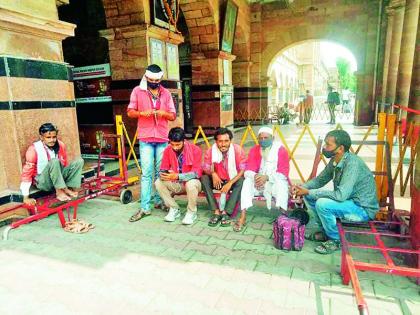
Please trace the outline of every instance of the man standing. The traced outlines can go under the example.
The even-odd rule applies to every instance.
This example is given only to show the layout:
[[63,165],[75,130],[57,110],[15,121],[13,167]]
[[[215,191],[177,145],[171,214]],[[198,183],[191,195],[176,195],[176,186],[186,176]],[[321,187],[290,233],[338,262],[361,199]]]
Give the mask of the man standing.
[[[238,145],[232,143],[233,134],[228,128],[219,128],[214,135],[215,143],[207,151],[204,158],[204,164],[203,169],[204,173],[201,178],[201,182],[205,193],[207,201],[211,209],[214,213],[210,219],[208,225],[213,227],[219,224],[222,226],[230,226],[230,221],[228,213],[232,213],[236,205],[239,201],[243,182],[243,176],[246,165],[246,156],[244,150]],[[221,195],[219,205],[213,195],[213,189],[220,190]],[[224,203],[226,196],[232,190],[225,208]]]
[[333,89],[330,85],[328,88],[328,93],[327,100],[330,117],[330,121],[329,124],[335,124],[335,109],[336,105],[339,105],[340,103],[338,92],[333,91]]
[[[152,195],[153,177],[158,178],[163,150],[167,147],[168,121],[176,120],[176,112],[171,94],[168,90],[161,86],[161,80],[163,76],[163,72],[158,65],[153,64],[148,66],[139,86],[135,87],[132,92],[127,110],[128,117],[138,119],[138,125],[137,129],[139,142],[140,162],[142,171],[141,182],[140,210],[130,217],[129,221],[134,222],[141,219],[145,216],[151,214],[151,207],[150,203]],[[155,192],[154,197],[154,204],[155,208],[161,207],[162,203],[159,195]]]
[[198,194],[201,190],[201,184],[199,179],[202,173],[201,163],[202,153],[201,149],[197,146],[185,140],[185,133],[182,128],[176,127],[170,130],[168,135],[169,141],[169,146],[164,149],[161,166],[160,177],[156,180],[155,185],[158,192],[162,198],[166,206],[169,207],[169,211],[164,220],[168,222],[174,222],[181,214],[178,205],[172,194],[186,193],[188,201],[186,214],[182,221],[183,224],[190,225],[194,223],[197,218],[197,200]]
[[246,210],[252,206],[254,196],[261,195],[265,197],[267,204],[267,208],[271,210],[272,197],[275,198],[276,207],[287,210],[288,202],[288,192],[289,158],[288,153],[279,141],[273,142],[273,132],[271,128],[267,127],[261,127],[258,133],[258,140],[259,144],[254,146],[249,152],[246,169],[244,175],[245,179],[243,185],[241,193],[241,216],[232,229],[237,232],[241,231],[246,222]]
[[[315,248],[315,252],[322,254],[329,254],[341,248],[336,222],[336,218],[357,222],[367,221],[374,218],[379,208],[376,193],[376,187],[373,175],[363,160],[356,155],[348,151],[351,145],[350,135],[343,130],[333,130],[328,133],[325,138],[325,143],[322,151],[325,157],[331,159],[324,170],[315,178],[300,186],[293,186],[293,192],[300,196],[303,196],[308,209],[314,212],[316,220],[321,229],[305,237],[309,240],[323,242],[321,245]],[[333,179],[334,190],[320,189]]]
[[306,96],[304,102],[304,120],[305,124],[309,124],[310,122],[312,112],[313,108],[313,96],[311,95],[309,90],[306,90]]
[[66,201],[78,196],[78,189],[81,185],[82,174],[82,170],[84,163],[83,159],[79,158],[75,159],[72,163],[68,164],[67,157],[66,147],[63,142],[57,139],[58,130],[57,127],[50,123],[45,123],[39,127],[39,134],[40,140],[36,141],[27,149],[26,156],[26,160],[22,170],[20,187],[23,197],[23,203],[30,205],[35,205],[35,199],[29,197],[29,191],[32,183],[39,189],[45,191],[50,191],[55,190],[57,199],[61,201]]

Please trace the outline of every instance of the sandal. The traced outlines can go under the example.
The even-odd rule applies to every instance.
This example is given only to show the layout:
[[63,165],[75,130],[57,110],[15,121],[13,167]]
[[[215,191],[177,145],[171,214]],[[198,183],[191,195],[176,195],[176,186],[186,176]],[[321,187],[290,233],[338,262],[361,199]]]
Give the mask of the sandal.
[[331,254],[341,248],[341,244],[339,240],[329,240],[325,242],[315,248],[314,251],[320,254],[326,255],[327,254]]
[[135,214],[130,217],[129,222],[135,222],[147,216],[151,215],[151,212],[146,212],[143,210],[139,210],[139,211],[135,213]]
[[328,241],[328,239],[326,235],[323,231],[317,231],[315,232],[314,232],[304,236],[306,240],[308,240],[316,242],[324,242]]
[[233,226],[233,230],[236,232],[241,232],[244,226],[245,228],[246,224],[246,223],[241,224],[239,221],[236,221],[234,225]]
[[66,223],[64,229],[67,232],[74,233],[78,234],[85,233],[94,228],[96,227],[93,224],[85,222],[86,221],[80,220],[81,221],[74,219],[74,220],[67,222]]
[[222,215],[214,214],[210,217],[209,223],[208,221],[208,226],[214,227],[218,225],[218,224],[222,219]]
[[221,215],[220,226],[223,227],[227,227],[231,225],[231,221],[229,215],[225,213]]

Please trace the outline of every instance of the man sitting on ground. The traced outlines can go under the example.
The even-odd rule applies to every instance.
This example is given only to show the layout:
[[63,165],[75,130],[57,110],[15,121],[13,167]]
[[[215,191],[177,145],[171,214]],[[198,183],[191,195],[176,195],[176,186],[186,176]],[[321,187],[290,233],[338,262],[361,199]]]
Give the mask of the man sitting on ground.
[[[331,159],[324,170],[316,177],[301,186],[294,186],[293,191],[298,195],[303,196],[308,209],[313,211],[320,230],[306,236],[308,240],[324,242],[321,245],[315,248],[316,252],[322,254],[329,254],[341,248],[336,222],[336,218],[357,222],[367,221],[374,218],[379,208],[376,193],[376,187],[373,175],[363,160],[355,154],[348,152],[351,145],[351,139],[348,133],[342,130],[333,130],[328,133],[325,138],[325,144],[322,151],[325,157]],[[320,189],[327,184],[331,179],[333,181],[334,190]]]
[[82,158],[78,158],[68,165],[66,147],[63,142],[57,139],[58,129],[52,123],[45,123],[39,127],[39,140],[35,142],[27,149],[26,156],[26,160],[22,171],[20,188],[23,195],[23,200],[25,204],[32,205],[36,203],[35,199],[29,197],[30,186],[33,184],[39,189],[45,191],[50,191],[55,190],[57,199],[61,201],[66,201],[78,196],[77,190],[81,187],[82,170],[84,162]]
[[289,191],[288,185],[289,165],[289,158],[287,150],[277,141],[273,142],[273,132],[271,128],[267,127],[261,127],[258,133],[258,140],[259,144],[254,146],[249,152],[246,169],[244,175],[245,179],[243,185],[241,193],[241,215],[239,219],[235,224],[233,228],[237,232],[241,231],[246,222],[246,210],[253,205],[253,196],[263,195],[266,199],[268,209],[271,209],[272,196],[274,197],[276,207],[287,211]]
[[181,214],[178,205],[172,195],[186,192],[188,201],[186,214],[182,221],[183,224],[188,225],[193,224],[197,217],[197,200],[198,194],[201,190],[201,184],[199,179],[202,173],[201,163],[202,153],[201,149],[197,146],[185,140],[185,133],[182,128],[176,127],[170,130],[168,135],[169,141],[169,146],[164,149],[161,165],[160,178],[156,180],[155,185],[156,189],[162,198],[166,206],[169,207],[169,211],[165,218],[166,222],[174,222]]
[[[230,226],[230,221],[228,213],[232,213],[236,205],[239,201],[243,182],[243,176],[246,164],[246,156],[244,150],[238,145],[232,143],[233,134],[228,128],[219,128],[214,135],[215,143],[207,151],[204,158],[204,163],[203,170],[205,174],[201,178],[201,182],[209,205],[214,214],[210,219],[208,225],[213,227],[219,224],[222,226]],[[213,189],[220,190],[221,196],[219,206],[213,194]],[[222,209],[226,195],[232,190],[225,208]]]

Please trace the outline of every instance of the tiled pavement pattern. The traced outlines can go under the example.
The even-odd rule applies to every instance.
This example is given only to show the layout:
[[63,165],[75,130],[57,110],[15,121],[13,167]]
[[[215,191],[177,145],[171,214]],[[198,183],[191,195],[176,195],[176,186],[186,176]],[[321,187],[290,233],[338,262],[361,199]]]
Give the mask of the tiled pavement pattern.
[[[79,209],[79,217],[96,225],[95,229],[85,234],[78,235],[66,233],[59,228],[56,215],[10,232],[10,239],[0,243],[0,314],[207,314],[358,314],[351,287],[343,286],[339,273],[340,255],[321,256],[313,253],[314,243],[307,241],[302,252],[286,252],[277,250],[271,245],[271,222],[277,214],[264,209],[261,203],[249,212],[248,224],[242,233],[235,233],[229,228],[208,228],[207,222],[210,215],[204,199],[199,200],[199,219],[192,227],[182,226],[179,221],[174,223],[163,223],[164,211],[155,210],[151,216],[137,223],[128,223],[128,218],[138,207],[137,203],[122,205],[117,201],[97,199],[86,202]],[[410,279],[381,274],[359,273],[359,277],[372,314],[420,314],[420,302],[419,287]],[[362,251],[358,256],[371,261],[377,261],[378,255]],[[312,147],[307,158],[299,157],[299,163],[311,166]],[[180,204],[185,210],[185,201],[180,198]]]

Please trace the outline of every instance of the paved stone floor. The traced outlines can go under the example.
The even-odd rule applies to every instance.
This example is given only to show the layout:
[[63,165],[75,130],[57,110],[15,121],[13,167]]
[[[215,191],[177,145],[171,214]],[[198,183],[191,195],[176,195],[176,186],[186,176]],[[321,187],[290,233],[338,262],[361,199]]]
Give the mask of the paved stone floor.
[[[192,226],[181,226],[180,221],[173,223],[163,223],[164,212],[160,210],[154,211],[153,215],[139,222],[129,224],[128,217],[139,207],[137,202],[122,206],[117,200],[101,199],[89,200],[79,208],[79,217],[96,225],[95,229],[85,234],[70,234],[62,231],[55,216],[12,230],[8,241],[0,241],[0,314],[240,314],[358,314],[351,287],[342,285],[339,273],[340,257],[339,253],[327,257],[313,253],[315,243],[307,241],[302,252],[288,252],[276,250],[272,245],[271,234],[271,222],[278,213],[264,209],[261,202],[249,212],[249,225],[240,233],[234,233],[231,228],[208,228],[207,222],[210,215],[204,199],[199,200],[199,220]],[[411,279],[389,275],[359,272],[359,276],[363,290],[372,314],[420,314],[420,301],[419,288]],[[308,140],[304,140],[304,150],[298,154],[298,162],[307,174],[313,158],[313,148]],[[357,255],[370,261],[377,261],[378,255],[362,252]],[[185,210],[185,199],[179,198],[181,208]],[[296,137],[292,131],[287,137]]]

